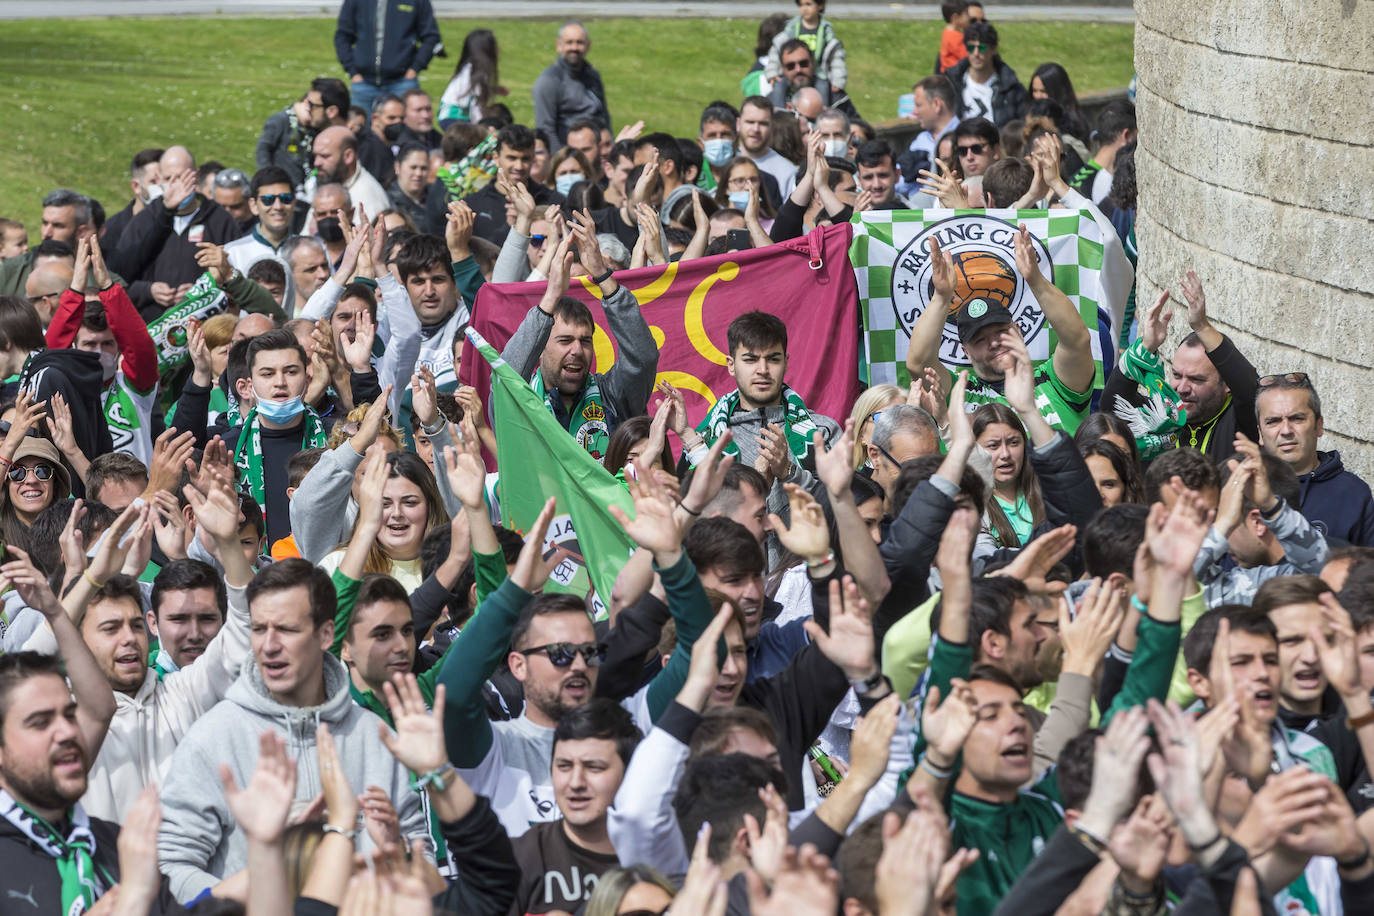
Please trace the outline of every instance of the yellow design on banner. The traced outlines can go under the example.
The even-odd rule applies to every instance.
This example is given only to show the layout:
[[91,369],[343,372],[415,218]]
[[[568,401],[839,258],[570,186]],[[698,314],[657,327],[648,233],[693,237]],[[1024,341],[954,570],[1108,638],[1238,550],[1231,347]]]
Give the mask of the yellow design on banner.
[[703,309],[706,295],[717,280],[732,281],[740,274],[738,263],[727,261],[719,265],[714,273],[702,280],[689,296],[684,313],[684,322],[689,339],[699,354],[709,361],[722,366],[726,365],[726,355],[719,350],[710,339],[703,322]]

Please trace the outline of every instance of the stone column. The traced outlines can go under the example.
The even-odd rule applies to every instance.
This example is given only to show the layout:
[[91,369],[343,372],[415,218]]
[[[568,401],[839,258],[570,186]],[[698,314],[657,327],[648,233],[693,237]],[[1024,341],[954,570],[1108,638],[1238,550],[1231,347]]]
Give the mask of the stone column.
[[1138,309],[1144,311],[1163,287],[1175,293],[1174,342],[1187,330],[1179,280],[1190,265],[1202,277],[1213,321],[1263,373],[1308,371],[1321,395],[1327,430],[1320,448],[1340,448],[1346,467],[1374,481],[1374,3],[1363,0],[1310,0],[1301,4],[1259,0],[1136,0],[1139,213],[1136,228],[1139,245]]

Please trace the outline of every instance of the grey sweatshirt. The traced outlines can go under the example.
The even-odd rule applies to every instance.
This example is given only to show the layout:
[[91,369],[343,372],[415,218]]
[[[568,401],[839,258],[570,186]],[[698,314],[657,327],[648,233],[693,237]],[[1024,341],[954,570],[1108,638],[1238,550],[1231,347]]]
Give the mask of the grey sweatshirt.
[[[240,788],[249,784],[257,764],[260,732],[271,729],[285,738],[288,754],[297,760],[297,785],[293,814],[303,810],[322,790],[315,743],[315,731],[321,721],[329,726],[350,785],[356,794],[373,785],[386,791],[398,811],[400,830],[407,841],[430,836],[418,795],[409,789],[408,774],[380,741],[377,716],[351,700],[348,674],[342,662],[323,652],[326,701],[318,707],[291,707],[278,702],[268,692],[255,661],[248,662],[224,699],[195,723],[176,749],[161,796],[163,819],[158,839],[158,856],[173,893],[183,904],[246,866],[246,841],[229,812],[218,771],[219,764],[226,764]],[[359,850],[365,852],[374,848],[365,830],[358,833]]]

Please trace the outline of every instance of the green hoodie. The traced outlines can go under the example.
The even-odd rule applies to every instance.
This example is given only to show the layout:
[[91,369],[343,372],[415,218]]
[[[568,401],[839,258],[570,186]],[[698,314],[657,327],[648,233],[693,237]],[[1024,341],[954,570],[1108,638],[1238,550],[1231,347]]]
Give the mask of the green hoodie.
[[1056,781],[1057,768],[1051,766],[1037,783],[1019,792],[1015,800],[1004,803],[988,802],[952,791],[946,806],[949,811],[952,846],[981,850],[981,855],[960,877],[957,884],[957,911],[960,916],[986,916],[994,911],[1000,901],[1064,822],[1064,812]]

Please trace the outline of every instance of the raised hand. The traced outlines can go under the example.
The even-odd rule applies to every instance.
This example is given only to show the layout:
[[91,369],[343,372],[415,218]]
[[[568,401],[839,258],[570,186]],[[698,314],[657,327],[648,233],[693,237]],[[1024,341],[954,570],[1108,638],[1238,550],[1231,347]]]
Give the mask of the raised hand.
[[1129,818],[1112,833],[1108,845],[1109,852],[1122,869],[1121,879],[1129,891],[1142,895],[1150,892],[1166,860],[1171,837],[1169,812],[1163,800],[1155,794],[1140,800]]
[[347,334],[341,334],[339,342],[340,355],[353,372],[365,373],[371,370],[371,357],[376,334],[376,325],[369,310],[364,308],[359,311],[355,321],[354,336],[351,341]]
[[1324,628],[1312,627],[1307,634],[1317,649],[1322,669],[1329,683],[1347,702],[1365,697],[1361,710],[1368,706],[1367,690],[1362,686],[1356,632],[1349,612],[1342,606],[1334,593],[1326,592],[1319,597]]
[[284,740],[269,728],[260,734],[257,766],[247,786],[242,789],[238,787],[228,766],[221,763],[219,772],[229,810],[249,840],[266,845],[278,844],[286,828],[297,785],[297,762],[287,754]]
[[195,485],[189,484],[183,488],[183,493],[190,504],[199,527],[222,545],[236,542],[241,513],[230,479],[225,477],[217,470],[211,470],[209,484],[203,491]]
[[353,831],[357,827],[359,804],[341,763],[334,739],[327,724],[321,723],[316,730],[316,744],[323,799],[329,823],[343,830]]
[[817,565],[825,561],[830,554],[830,535],[824,511],[818,502],[803,488],[795,484],[785,484],[789,505],[790,524],[784,523],[778,515],[770,513],[769,518],[772,527],[783,547],[802,558],[810,565]]
[[150,499],[154,512],[150,517],[154,526],[154,535],[161,550],[170,559],[184,559],[186,555],[186,523],[177,497],[170,492],[161,490],[152,494]]
[[1110,648],[1125,616],[1126,597],[1122,591],[1111,587],[1101,579],[1093,579],[1078,606],[1077,616],[1070,620],[1067,601],[1061,601],[1059,611],[1059,630],[1064,653],[1063,672],[1093,677],[1100,662]]
[[933,765],[946,769],[952,768],[977,719],[977,700],[967,682],[959,677],[951,680],[949,697],[942,700],[939,686],[930,686],[922,712],[922,735],[927,743],[927,757]]
[[82,499],[75,498],[66,523],[59,537],[59,545],[65,570],[64,585],[79,575],[86,569],[87,561],[85,550],[84,536],[78,525],[87,512]]
[[451,259],[455,262],[466,260],[471,254],[469,245],[473,231],[475,214],[469,205],[462,201],[449,202],[446,219],[445,238]]
[[546,271],[547,279],[546,291],[539,305],[543,311],[552,314],[557,301],[567,293],[570,282],[571,266],[575,258],[575,253],[571,250],[574,240],[573,235],[566,235],[553,249],[550,255]]
[[1271,776],[1251,797],[1244,813],[1232,836],[1237,843],[1245,847],[1252,860],[1269,851],[1280,838],[1304,822],[1321,817],[1332,785],[1328,777],[1300,766]]
[[832,503],[853,498],[849,487],[853,476],[852,458],[854,447],[854,420],[846,419],[841,435],[827,447],[819,430],[813,432],[812,441],[816,475],[822,482]]
[[157,840],[161,819],[161,809],[157,785],[150,783],[141,791],[123,819],[117,842],[117,848],[120,871],[118,913],[146,913],[158,894],[161,882],[157,853]]
[[687,874],[682,886],[666,912],[670,916],[725,916],[727,896],[726,884],[721,879],[721,867],[711,860],[708,853],[711,831],[711,827],[708,821],[702,827],[698,834]]
[[399,827],[399,816],[391,799],[384,790],[377,786],[368,786],[358,798],[359,807],[363,818],[364,826],[377,849],[386,850],[391,848],[404,849],[405,843]]
[[948,406],[948,415],[950,436],[949,451],[962,450],[966,455],[975,443],[970,416],[965,408],[965,397],[968,381],[968,370],[960,370],[951,389]]
[[91,263],[88,238],[92,237],[82,238],[78,240],[72,279],[69,288],[84,297],[89,283],[88,279]]
[[51,398],[49,404],[50,411],[49,428],[54,443],[65,457],[80,454],[74,435],[74,426],[71,412],[64,397],[59,393],[54,393]]
[[676,563],[681,551],[681,531],[674,512],[674,504],[671,498],[649,479],[626,479],[634,504],[635,516],[632,520],[621,507],[613,505],[608,509],[629,536],[640,546],[653,552],[657,564],[664,569]]
[[389,383],[368,408],[355,433],[349,442],[357,455],[365,455],[378,436],[382,425],[386,420],[387,407],[393,387]]
[[1189,327],[1196,332],[1203,328],[1210,327],[1206,309],[1206,299],[1200,279],[1193,270],[1189,269],[1186,273],[1181,285],[1182,291],[1187,304]]
[[556,508],[556,500],[550,497],[526,536],[524,545],[510,576],[512,582],[526,591],[532,593],[540,591],[552,571],[562,559],[562,551],[556,551],[548,561],[543,558],[543,547],[548,528]]
[[129,552],[133,546],[133,539],[124,537],[144,519],[150,510],[148,506],[131,503],[105,532],[100,539],[95,555],[91,560],[87,570],[91,578],[102,585],[121,570]]
[[32,563],[29,553],[10,543],[5,549],[16,558],[0,565],[0,580],[13,587],[25,604],[40,611],[50,621],[64,611],[48,583],[47,579]]
[[[596,228],[588,210],[573,212],[574,225],[570,228],[576,244],[578,253],[578,261],[591,277],[601,276],[607,268],[596,235]],[[607,283],[612,282],[608,277]]]
[[1012,364],[1005,374],[1005,397],[1008,405],[1019,414],[1024,416],[1033,413],[1037,413],[1033,364],[1020,333],[1014,326],[1003,334],[1002,338],[1007,345]]
[[1149,718],[1157,733],[1161,752],[1148,754],[1147,761],[1152,778],[1176,819],[1190,845],[1201,848],[1217,839],[1217,826],[1204,795],[1199,743],[1195,721],[1170,700],[1166,708],[1153,698],[1148,701]]
[[786,479],[790,475],[792,467],[792,456],[785,433],[775,424],[768,424],[761,427],[761,431],[757,439],[759,450],[758,456],[755,461],[755,468],[770,482]]
[[465,508],[476,509],[482,508],[485,503],[485,487],[486,471],[478,453],[480,448],[475,437],[464,437],[458,446],[445,449],[443,457],[443,470],[446,474],[452,492],[463,504]]
[[1195,560],[1208,531],[1212,516],[1201,497],[1195,492],[1185,490],[1177,493],[1173,507],[1166,515],[1162,512],[1153,512],[1147,521],[1146,542],[1155,565],[1181,577],[1190,576]]
[[[1105,842],[1117,824],[1134,806],[1140,763],[1150,746],[1148,731],[1150,720],[1144,707],[1135,706],[1114,716],[1103,734],[1096,739],[1091,789],[1080,819],[1080,827]],[[1196,742],[1194,734],[1191,746],[1194,752],[1192,762],[1196,764]],[[1201,786],[1201,774],[1199,769],[1197,785]]]
[[167,428],[154,443],[153,454],[149,471],[149,481],[144,493],[151,494],[161,491],[173,493],[182,478],[183,470],[195,449],[194,433],[189,430],[180,434],[175,428]]
[[1157,353],[1167,337],[1168,327],[1173,315],[1172,309],[1166,308],[1170,298],[1170,291],[1166,289],[1160,293],[1155,302],[1145,313],[1140,329],[1140,335],[1145,349],[1151,353]]
[[687,494],[682,500],[683,508],[694,515],[699,515],[721,490],[727,470],[735,463],[735,455],[724,455],[724,450],[733,438],[733,433],[727,430],[714,443],[708,453],[707,458],[696,467]]
[[865,681],[879,671],[874,654],[874,638],[868,602],[862,595],[851,576],[845,575],[843,585],[843,601],[840,583],[832,580],[829,585],[831,614],[829,633],[812,620],[806,620],[804,626],[807,633],[827,659],[840,668],[850,681]]
[[424,366],[418,366],[418,372],[411,378],[412,402],[412,409],[415,416],[425,428],[433,428],[440,418],[437,399],[437,386],[432,371]]
[[930,811],[918,809],[909,813],[904,821],[893,811],[885,815],[883,825],[883,849],[875,868],[875,891],[881,916],[924,916],[929,910],[949,848],[949,833],[945,819]]
[[1042,286],[1048,282],[1040,270],[1038,264],[1038,256],[1029,229],[1021,223],[1014,239],[1014,257],[1017,271],[1032,289]]
[[765,807],[765,823],[761,828],[755,817],[747,812],[744,816],[744,823],[750,846],[750,861],[752,867],[769,885],[775,880],[787,849],[788,831],[788,811],[786,799],[770,784],[758,790],[758,794]]
[[797,850],[789,847],[783,857],[770,892],[766,892],[762,878],[753,869],[745,872],[749,896],[749,908],[752,916],[832,916],[837,911],[839,875],[830,865],[828,858],[821,854],[809,843]]
[[1061,595],[1067,588],[1067,583],[1048,581],[1047,576],[1073,548],[1078,528],[1072,525],[1065,525],[1043,534],[1033,540],[1022,549],[1010,564],[988,575],[1005,575],[1020,581],[1032,592],[1050,595]]

